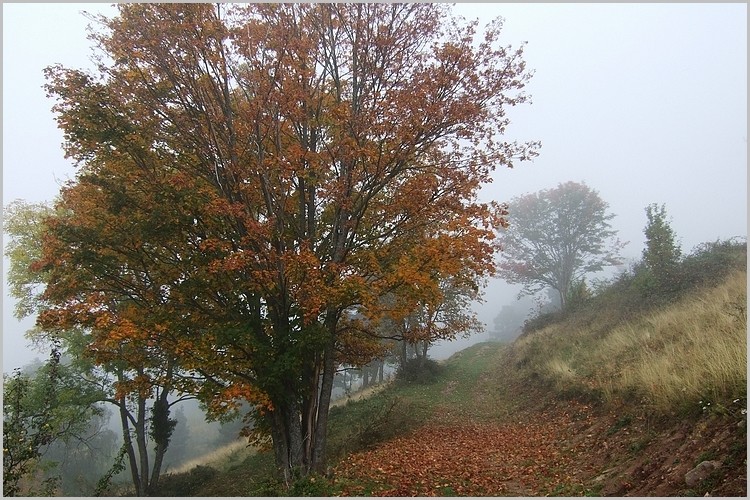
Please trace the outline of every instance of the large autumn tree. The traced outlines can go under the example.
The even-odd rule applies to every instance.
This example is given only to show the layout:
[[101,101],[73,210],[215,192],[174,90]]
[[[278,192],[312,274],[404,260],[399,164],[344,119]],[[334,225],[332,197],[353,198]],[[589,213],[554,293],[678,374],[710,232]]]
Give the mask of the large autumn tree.
[[[51,331],[83,323],[94,329],[94,346],[145,343],[170,351],[201,385],[199,392],[212,410],[222,411],[244,398],[256,406],[259,429],[269,429],[277,462],[286,479],[324,469],[327,417],[336,364],[357,353],[353,322],[375,324],[392,312],[383,307],[385,296],[418,297],[409,303],[439,304],[442,280],[479,280],[493,271],[494,228],[505,223],[502,206],[477,202],[476,193],[494,169],[534,155],[538,144],[505,143],[506,108],[526,101],[523,88],[529,77],[520,50],[499,45],[500,21],[491,22],[480,37],[476,25],[453,17],[445,4],[407,4],[120,4],[118,17],[99,19],[101,29],[92,35],[103,56],[94,74],[57,66],[47,69],[48,87],[66,140],[65,150],[80,168],[76,179],[64,188],[38,266],[50,272],[40,324]],[[144,390],[133,383],[122,390]]]
[[522,284],[524,293],[535,293],[546,288],[553,289],[559,293],[561,308],[565,308],[575,283],[589,273],[602,270],[604,266],[616,265],[620,263],[619,251],[623,245],[616,237],[616,231],[612,229],[610,222],[615,216],[607,211],[609,207],[597,192],[583,183],[565,182],[556,187],[518,197],[509,202],[509,218],[510,226],[501,233],[502,254],[498,273],[510,283]]

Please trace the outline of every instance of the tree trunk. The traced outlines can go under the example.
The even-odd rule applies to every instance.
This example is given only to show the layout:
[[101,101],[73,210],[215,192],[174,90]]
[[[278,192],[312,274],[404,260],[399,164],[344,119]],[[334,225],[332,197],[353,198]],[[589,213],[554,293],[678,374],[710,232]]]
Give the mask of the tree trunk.
[[140,462],[140,469],[139,473],[140,483],[139,489],[143,495],[148,494],[149,466],[148,451],[146,433],[146,399],[138,395],[136,422],[135,426],[136,434],[136,441]]
[[299,399],[292,397],[283,402],[275,402],[275,409],[267,414],[271,428],[276,464],[288,487],[296,478],[307,476],[310,472],[325,473],[325,450],[327,430],[327,419],[335,371],[333,342],[331,341],[325,350],[323,358],[322,378],[316,374],[321,372],[316,369],[314,378],[308,382],[317,386],[301,404]]
[[322,365],[320,353],[316,353],[312,362],[308,364],[305,377],[309,392],[303,399],[302,412],[304,436],[305,452],[305,457],[312,457],[313,451],[315,428],[319,405],[320,383]]
[[334,347],[335,341],[335,330],[337,321],[335,315],[329,314],[329,318],[327,318],[328,327],[331,337],[328,341],[324,352],[323,363],[323,375],[321,385],[316,425],[314,437],[313,451],[311,459],[311,469],[316,472],[321,474],[325,473],[326,459],[327,427],[328,417],[335,373],[335,351]]
[[118,405],[124,445],[127,452],[131,474],[131,478],[135,491],[135,496],[142,496],[146,493],[141,490],[141,483],[139,475],[138,463],[136,457],[130,433],[130,429],[128,413],[125,397],[121,397],[118,401]]
[[288,442],[284,419],[280,407],[277,407],[272,411],[266,414],[270,425],[276,466],[281,473],[286,484],[290,484],[291,480],[291,470],[289,462],[288,446]]
[[295,478],[307,475],[308,469],[308,461],[305,452],[305,448],[303,440],[302,423],[302,413],[300,405],[296,399],[292,399],[285,413],[285,417],[288,435],[288,445],[290,472],[291,478]]
[[[169,386],[165,386],[158,395],[154,404],[152,423],[152,433],[155,442],[154,461],[148,488],[147,494],[151,495],[155,491],[158,486],[163,460],[169,446],[173,426],[172,425],[169,418],[170,412],[170,406],[168,401],[169,395]],[[167,377],[171,378],[172,371],[171,366],[168,369]]]

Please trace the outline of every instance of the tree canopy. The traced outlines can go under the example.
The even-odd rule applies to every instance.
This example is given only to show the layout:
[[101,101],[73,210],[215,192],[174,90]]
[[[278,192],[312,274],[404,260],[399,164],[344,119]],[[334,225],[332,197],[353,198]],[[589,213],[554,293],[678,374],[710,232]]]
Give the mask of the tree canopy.
[[502,253],[499,274],[511,283],[523,284],[525,293],[535,293],[548,287],[558,291],[562,308],[566,306],[575,282],[584,278],[585,274],[601,270],[604,266],[620,264],[619,251],[624,245],[617,240],[609,222],[615,215],[607,212],[608,204],[602,200],[598,193],[582,183],[566,182],[553,188],[515,198],[509,204],[509,228],[501,234]]
[[[91,35],[102,51],[97,70],[91,74],[54,65],[46,70],[47,88],[65,138],[65,153],[79,165],[76,178],[64,187],[43,239],[43,253],[34,266],[45,274],[46,286],[39,325],[52,332],[78,325],[91,331],[89,350],[101,364],[118,360],[144,369],[120,387],[120,394],[152,394],[166,360],[174,360],[187,375],[172,389],[198,392],[212,411],[223,412],[245,399],[256,407],[259,430],[269,430],[278,465],[287,478],[324,468],[327,415],[336,364],[379,341],[377,322],[422,307],[436,312],[444,301],[443,282],[475,283],[494,271],[495,228],[506,224],[503,205],[477,202],[476,193],[495,168],[535,156],[538,143],[503,143],[507,108],[527,101],[523,89],[529,78],[520,49],[499,46],[501,21],[490,23],[481,37],[476,24],[453,18],[445,4],[411,4],[120,4],[118,17],[99,19],[101,29]],[[443,328],[433,328],[434,335],[451,335]]]

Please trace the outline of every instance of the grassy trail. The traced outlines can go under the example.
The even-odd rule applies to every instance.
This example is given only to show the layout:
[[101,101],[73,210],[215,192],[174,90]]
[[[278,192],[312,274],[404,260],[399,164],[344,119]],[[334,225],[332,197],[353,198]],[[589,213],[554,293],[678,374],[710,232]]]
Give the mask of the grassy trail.
[[434,386],[408,388],[411,401],[420,401],[429,414],[426,423],[411,433],[388,441],[373,449],[352,455],[336,468],[336,478],[347,495],[398,496],[418,495],[525,496],[545,494],[576,483],[573,470],[575,452],[568,445],[571,432],[576,430],[576,422],[585,421],[588,406],[569,403],[568,410],[546,413],[538,404],[541,400],[530,394],[518,394],[519,388],[513,384],[506,357],[506,347],[499,344],[481,344],[457,354],[449,360],[444,373]]

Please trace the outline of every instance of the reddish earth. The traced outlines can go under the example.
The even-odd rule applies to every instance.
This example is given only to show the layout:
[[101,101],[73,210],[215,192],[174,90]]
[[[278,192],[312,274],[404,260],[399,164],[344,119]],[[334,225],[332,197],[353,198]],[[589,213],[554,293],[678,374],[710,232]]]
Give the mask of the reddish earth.
[[[436,411],[429,423],[411,434],[382,443],[371,450],[354,454],[337,466],[335,476],[345,487],[344,494],[382,496],[533,496],[550,495],[573,496],[747,496],[746,419],[743,415],[704,414],[691,420],[664,419],[657,421],[636,414],[631,407],[615,408],[556,398],[542,390],[525,387],[504,387],[516,390],[525,401],[523,407],[494,422],[481,421],[454,407]],[[686,484],[684,475],[704,460],[716,460],[722,465],[702,482],[691,487]],[[477,390],[470,406],[487,404],[486,389]]]

